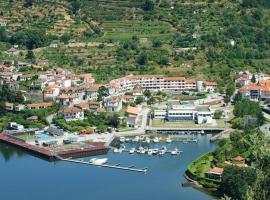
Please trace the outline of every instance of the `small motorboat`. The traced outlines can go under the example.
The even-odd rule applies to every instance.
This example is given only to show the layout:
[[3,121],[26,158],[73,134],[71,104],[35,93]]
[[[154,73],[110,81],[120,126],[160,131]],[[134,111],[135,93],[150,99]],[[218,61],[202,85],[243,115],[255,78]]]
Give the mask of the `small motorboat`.
[[180,152],[176,147],[173,151],[172,149],[171,155],[179,155],[180,153]]
[[159,152],[159,150],[157,149],[153,149],[152,152],[153,155],[157,155]]
[[156,136],[153,140],[154,143],[158,143],[159,142],[159,138],[157,137]]
[[121,148],[116,148],[112,151],[115,153],[121,153],[122,152]]
[[143,149],[144,151],[144,148],[143,147],[139,147],[136,151],[137,153],[141,153]]
[[90,163],[92,163],[96,165],[102,165],[106,163],[107,163],[108,159],[106,158],[99,159],[95,158],[94,158],[90,160]]
[[136,149],[135,148],[131,148],[129,151],[129,154],[134,154]]
[[203,134],[205,133],[204,130],[201,130],[200,133]]
[[126,138],[124,137],[120,137],[120,142],[122,142],[122,143],[126,141]]
[[166,150],[162,149],[161,149],[159,153],[160,156],[162,156],[166,154]]
[[140,141],[143,141],[144,140],[144,136],[142,134],[139,138]]
[[170,137],[168,137],[167,139],[166,137],[166,142],[169,143],[173,142],[172,141]]
[[150,157],[151,156],[153,155],[153,150],[151,149],[149,149],[147,153]]
[[131,141],[134,142],[139,142],[140,138],[137,136]]
[[125,142],[130,142],[132,140],[129,138],[125,138]]
[[151,142],[150,138],[147,137],[145,140],[145,142],[149,144]]

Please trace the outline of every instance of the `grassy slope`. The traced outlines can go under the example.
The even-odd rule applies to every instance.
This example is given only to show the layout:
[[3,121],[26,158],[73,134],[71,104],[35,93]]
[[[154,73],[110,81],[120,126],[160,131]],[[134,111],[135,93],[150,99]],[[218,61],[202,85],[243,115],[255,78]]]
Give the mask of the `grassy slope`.
[[[222,56],[227,54],[230,50],[228,44],[230,39],[236,40],[242,48],[251,51],[253,47],[246,44],[242,41],[238,41],[238,37],[232,38],[226,35],[229,27],[236,26],[242,23],[243,10],[238,2],[224,0],[216,1],[212,4],[207,4],[206,1],[195,1],[186,0],[182,1],[172,0],[160,0],[155,8],[155,11],[148,14],[141,9],[144,0],[131,1],[129,0],[110,0],[82,1],[83,5],[77,15],[72,15],[69,10],[70,6],[67,1],[54,1],[48,0],[31,8],[23,9],[21,0],[10,6],[2,1],[0,9],[4,10],[4,18],[10,19],[9,29],[16,31],[19,26],[34,27],[39,27],[45,29],[48,34],[61,35],[65,33],[73,35],[73,43],[81,42],[84,48],[62,46],[59,50],[50,49],[48,48],[36,50],[36,56],[49,59],[54,64],[64,67],[70,68],[78,72],[88,70],[98,74],[102,72],[110,75],[106,76],[102,75],[104,79],[97,77],[102,81],[123,75],[126,73],[163,73],[169,75],[180,75],[189,76],[197,78],[206,78],[217,81],[224,81],[224,77],[233,76],[231,69],[239,70],[244,68],[259,69],[267,70],[269,65],[269,47],[265,48],[267,56],[263,59],[253,59],[251,63],[246,61],[246,59],[232,59],[231,63],[225,62]],[[139,50],[143,49],[154,57],[164,50],[169,53],[169,61],[172,65],[165,67],[160,66],[155,59],[147,64],[146,70],[138,70],[138,68],[130,67],[136,65],[136,59],[140,51],[128,51],[128,60],[121,61],[117,56],[117,51],[123,41],[130,40],[133,34],[145,39],[140,44]],[[190,53],[192,57],[183,56],[177,59],[173,55],[174,49],[182,47],[201,47],[205,47],[198,52]],[[261,24],[251,24],[246,27],[253,31],[263,31],[269,24],[270,11],[264,7],[263,12],[264,16]],[[82,36],[85,31],[91,31],[95,25],[105,34],[89,38]],[[98,45],[92,46],[87,46],[86,42],[113,42],[114,46],[99,48]],[[208,63],[211,63],[207,57],[209,49],[214,51],[218,57],[210,68]],[[153,38],[159,38],[163,44],[161,48],[151,48]],[[250,13],[252,13],[253,9],[245,9],[245,14],[248,18]],[[201,37],[197,39],[192,38],[193,34],[197,34]],[[205,42],[204,37],[208,37],[211,42]],[[227,19],[230,14],[232,18],[229,24]],[[144,16],[150,18],[150,20],[144,20]],[[174,42],[179,39],[180,37],[180,42]],[[172,5],[175,9],[170,9]],[[178,33],[177,37],[174,33]]]

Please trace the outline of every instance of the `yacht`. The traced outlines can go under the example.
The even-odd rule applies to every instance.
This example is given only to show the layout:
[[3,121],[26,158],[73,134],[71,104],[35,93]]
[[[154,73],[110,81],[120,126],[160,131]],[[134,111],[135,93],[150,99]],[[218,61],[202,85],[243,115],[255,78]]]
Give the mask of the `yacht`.
[[153,140],[154,143],[158,143],[159,142],[159,138],[157,137],[156,136]]
[[173,151],[172,149],[171,155],[179,155],[180,153],[180,152],[176,147]]
[[125,138],[125,142],[130,142],[131,139],[129,138]]
[[142,134],[139,138],[140,141],[143,141],[144,140],[144,136]]
[[148,155],[151,156],[153,155],[153,150],[151,149],[148,150]]
[[106,163],[107,163],[108,159],[107,158],[97,159],[98,158],[94,158],[90,160],[90,163],[97,165],[102,165]]
[[129,151],[129,154],[134,154],[136,149],[135,148],[131,148]]
[[124,137],[120,137],[120,142],[122,142],[122,143],[126,141],[126,138]]
[[139,142],[140,138],[137,136],[131,141],[134,142]]
[[147,137],[145,141],[145,142],[149,144],[151,141],[149,140],[151,139]]
[[160,156],[162,156],[166,154],[167,150],[166,146],[165,148],[162,148],[159,153]]
[[157,155],[159,151],[158,149],[153,149],[152,152],[153,155]]
[[166,137],[166,142],[169,143],[173,142],[172,141],[170,137],[168,137],[167,139]]

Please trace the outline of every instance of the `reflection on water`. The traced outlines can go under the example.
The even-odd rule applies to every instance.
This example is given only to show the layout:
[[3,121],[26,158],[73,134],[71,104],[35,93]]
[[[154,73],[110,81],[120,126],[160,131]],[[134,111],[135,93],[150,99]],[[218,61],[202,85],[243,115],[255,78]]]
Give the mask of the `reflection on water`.
[[[23,152],[13,147],[9,147],[4,144],[0,144],[0,165],[1,183],[6,183],[1,185],[1,199],[22,199],[57,200],[61,199],[70,200],[85,200],[89,199],[98,200],[105,200],[109,199],[114,200],[147,200],[151,199],[160,200],[177,200],[181,199],[188,200],[205,200],[214,199],[210,195],[199,191],[191,187],[181,187],[186,181],[183,175],[189,163],[205,152],[212,151],[216,148],[215,144],[209,142],[210,135],[203,136],[199,135],[197,144],[193,143],[186,144],[175,142],[168,144],[164,143],[154,144],[150,144],[151,148],[160,148],[165,145],[171,150],[176,147],[184,152],[180,156],[174,157],[168,154],[164,157],[143,155],[123,153],[116,154],[110,151],[105,155],[94,156],[100,158],[108,158],[109,164],[115,164],[119,163],[123,166],[128,166],[133,165],[140,168],[148,167],[148,171],[146,174],[136,173],[77,164],[64,162],[60,161],[55,163],[48,162]],[[129,143],[124,145],[129,149],[138,145]],[[88,161],[93,157],[83,158]],[[16,192],[13,191],[16,187]]]
[[20,157],[24,155],[25,155],[25,153],[19,149],[11,146],[9,145],[7,145],[0,143],[0,152],[5,161],[9,161],[12,157]]

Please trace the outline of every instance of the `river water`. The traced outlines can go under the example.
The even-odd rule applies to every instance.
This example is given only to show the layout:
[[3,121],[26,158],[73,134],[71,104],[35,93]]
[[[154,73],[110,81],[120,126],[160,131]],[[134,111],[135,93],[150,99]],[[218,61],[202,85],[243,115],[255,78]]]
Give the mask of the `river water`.
[[[183,176],[188,164],[199,156],[208,151],[213,151],[217,145],[209,142],[210,135],[199,136],[198,144],[194,143],[185,144],[178,142],[174,142],[170,144],[150,144],[151,147],[160,147],[166,145],[168,149],[172,149],[176,147],[184,152],[180,156],[174,157],[169,154],[163,157],[143,155],[130,155],[126,153],[117,154],[109,151],[107,155],[96,156],[102,158],[107,157],[110,164],[120,163],[124,166],[134,165],[137,167],[148,167],[148,171],[146,174],[142,173],[130,172],[65,162],[61,161],[57,162],[48,162],[42,159],[32,156],[17,149],[0,143],[0,182],[1,199],[6,200],[74,200],[72,199],[81,200],[153,200],[201,200],[212,199],[212,197],[191,187],[182,187],[181,184],[187,182]],[[127,148],[135,147],[134,144],[126,144]],[[86,161],[92,158],[85,158]]]

